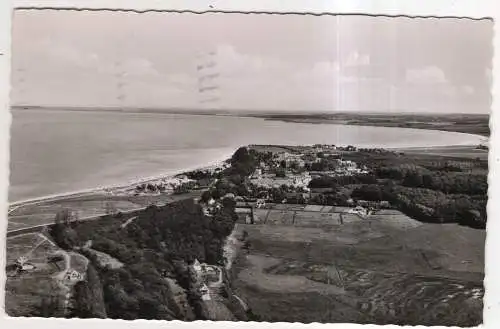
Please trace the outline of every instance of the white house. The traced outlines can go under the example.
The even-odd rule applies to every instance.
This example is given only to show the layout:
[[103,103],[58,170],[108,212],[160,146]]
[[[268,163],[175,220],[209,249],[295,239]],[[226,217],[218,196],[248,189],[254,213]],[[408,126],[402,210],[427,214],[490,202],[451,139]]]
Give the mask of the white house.
[[202,268],[200,263],[197,258],[196,260],[195,258],[195,260],[192,266],[193,266],[193,268],[196,272],[200,272]]
[[82,274],[75,270],[74,270],[67,272],[66,277],[67,280],[73,282],[77,282],[82,280],[83,278]]
[[209,289],[206,284],[203,284],[200,288],[199,290],[201,295],[202,300],[207,301],[211,299],[210,294],[208,293],[210,293]]
[[261,208],[265,206],[265,200],[261,199],[258,199],[256,203],[256,207],[259,208]]
[[370,212],[366,209],[361,206],[357,206],[354,208],[349,210],[349,213],[358,214],[356,215],[362,216],[366,216],[370,215]]
[[223,198],[226,198],[235,199],[235,194],[231,193],[226,193],[228,194],[225,194]]

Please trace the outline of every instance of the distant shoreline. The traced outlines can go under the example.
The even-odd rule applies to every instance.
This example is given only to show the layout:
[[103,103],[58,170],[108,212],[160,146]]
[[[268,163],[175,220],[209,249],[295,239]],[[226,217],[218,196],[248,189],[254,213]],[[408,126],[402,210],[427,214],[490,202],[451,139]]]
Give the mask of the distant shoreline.
[[258,118],[270,121],[277,121],[293,123],[322,124],[332,124],[352,126],[361,126],[416,129],[463,133],[484,137],[490,137],[489,120],[490,114],[456,113],[437,114],[427,113],[407,113],[403,112],[397,113],[359,112],[314,112],[308,113],[304,112],[248,111],[237,111],[214,109],[199,110],[184,108],[173,108],[169,109],[153,108],[99,107],[21,106],[12,106],[11,110],[20,111],[39,110],[77,112],[90,112],[136,114],[168,114],[228,117]]
[[265,120],[272,121],[277,121],[293,123],[322,124],[333,124],[351,126],[379,127],[392,128],[415,129],[448,132],[453,132],[473,135],[488,138],[490,135],[490,131],[473,131],[474,127],[470,131],[466,128],[462,130],[457,128],[453,125],[449,125],[445,124],[441,125],[437,124],[435,125],[423,122],[421,123],[402,123],[394,122],[396,123],[361,121],[355,121],[347,119],[342,120],[340,119],[325,119],[305,118],[301,119],[285,118],[261,117]]

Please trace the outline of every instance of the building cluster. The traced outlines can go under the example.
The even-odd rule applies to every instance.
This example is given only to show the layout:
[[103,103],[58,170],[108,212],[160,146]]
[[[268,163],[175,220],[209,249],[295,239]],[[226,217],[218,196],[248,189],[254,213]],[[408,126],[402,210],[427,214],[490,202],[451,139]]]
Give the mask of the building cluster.
[[196,279],[196,283],[202,300],[207,301],[212,299],[212,295],[218,293],[223,285],[223,277],[222,270],[218,266],[200,263],[197,258],[191,266],[195,274]]
[[260,187],[269,188],[278,188],[284,185],[297,189],[301,188],[307,190],[308,188],[307,186],[312,179],[311,175],[306,171],[299,173],[295,173],[292,171],[285,171],[285,177],[279,177],[273,173],[263,173],[258,168],[255,174],[251,177],[250,182],[256,186]]
[[30,262],[26,256],[21,256],[16,260],[15,265],[15,266],[18,272],[23,272],[33,270],[35,269],[35,265]]
[[[295,153],[283,151],[279,152],[273,154],[272,161],[267,163],[261,162],[258,167],[250,178],[252,184],[260,187],[269,188],[276,188],[284,185],[299,190],[308,190],[308,185],[313,178],[324,176],[344,176],[362,174],[368,174],[367,167],[358,167],[354,161],[343,159],[336,146],[322,145],[316,145]],[[330,170],[320,170],[314,166],[324,160],[326,157],[331,165]]]
[[84,275],[81,273],[75,270],[71,270],[67,271],[65,276],[64,279],[67,283],[74,283],[85,280],[84,279]]
[[158,179],[158,180],[140,184],[136,186],[133,192],[136,195],[148,195],[155,194],[157,195],[163,193],[171,194],[192,188],[196,188],[196,181],[191,179],[184,175],[180,175],[178,176]]

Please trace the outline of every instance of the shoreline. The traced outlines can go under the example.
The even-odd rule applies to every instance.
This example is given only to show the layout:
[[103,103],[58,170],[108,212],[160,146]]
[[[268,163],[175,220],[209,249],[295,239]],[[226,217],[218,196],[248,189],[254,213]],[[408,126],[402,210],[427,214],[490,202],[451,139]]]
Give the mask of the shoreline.
[[423,123],[426,126],[421,126],[415,125],[411,126],[391,125],[378,124],[374,123],[366,122],[350,122],[347,120],[330,120],[311,118],[306,119],[284,118],[263,117],[255,116],[251,116],[257,118],[261,118],[267,121],[278,121],[290,123],[301,123],[317,125],[329,124],[333,125],[337,125],[367,127],[399,128],[404,129],[427,130],[432,131],[449,132],[471,135],[489,139],[491,132],[489,134],[483,133],[474,133],[452,129],[442,129],[446,125],[434,125]]
[[34,205],[45,202],[51,202],[86,196],[100,193],[105,194],[109,191],[125,189],[134,187],[136,185],[147,183],[163,179],[169,179],[188,172],[200,170],[207,170],[221,166],[231,157],[234,152],[234,149],[231,154],[221,159],[216,160],[203,165],[195,165],[182,169],[176,169],[165,173],[152,176],[144,176],[127,182],[108,185],[98,186],[91,188],[60,193],[16,201],[8,203],[8,213],[19,207],[33,204]]
[[[152,176],[145,176],[131,180],[125,183],[120,183],[108,185],[98,186],[91,188],[71,191],[53,194],[15,201],[8,204],[8,214],[15,209],[23,206],[47,202],[52,202],[80,197],[97,194],[104,194],[118,190],[130,188],[136,185],[142,184],[164,179],[169,179],[188,172],[200,170],[208,170],[220,166],[231,157],[235,150],[222,159],[216,160],[203,165],[195,165],[182,169],[176,169],[165,173]],[[388,150],[404,152],[405,151],[423,151],[431,149],[437,150],[444,149],[450,150],[458,148],[470,148],[473,150],[478,146],[469,142],[468,144],[446,145],[403,147],[396,146],[390,147],[376,147]],[[368,148],[361,146],[354,146],[358,148]],[[483,150],[486,152],[489,150]]]

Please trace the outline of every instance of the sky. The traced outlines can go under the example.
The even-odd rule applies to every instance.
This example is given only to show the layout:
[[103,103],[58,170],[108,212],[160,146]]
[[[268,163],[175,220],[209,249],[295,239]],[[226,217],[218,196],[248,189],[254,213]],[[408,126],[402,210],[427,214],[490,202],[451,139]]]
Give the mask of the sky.
[[316,16],[304,15],[155,13],[91,12],[36,10],[22,10],[14,13],[12,44],[12,77],[11,104],[17,105],[96,107],[215,108],[235,110],[334,111],[466,113],[490,113],[490,91],[493,48],[493,21],[425,18],[421,19],[360,16]]

